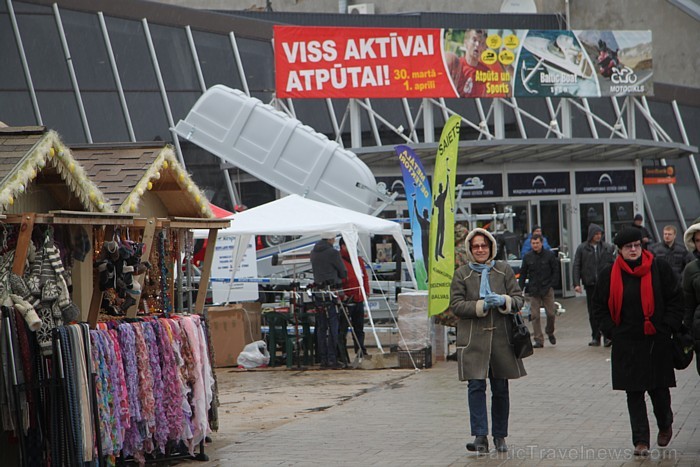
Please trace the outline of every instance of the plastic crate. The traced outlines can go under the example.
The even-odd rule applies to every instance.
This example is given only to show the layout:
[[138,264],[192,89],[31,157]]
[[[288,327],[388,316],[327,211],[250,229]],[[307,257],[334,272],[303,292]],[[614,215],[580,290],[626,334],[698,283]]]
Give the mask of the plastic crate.
[[[416,368],[430,368],[432,365],[432,354],[431,347],[429,346],[425,348],[417,350],[398,350],[398,358],[399,368],[406,369],[414,369],[414,362]],[[411,359],[412,356],[413,362]]]

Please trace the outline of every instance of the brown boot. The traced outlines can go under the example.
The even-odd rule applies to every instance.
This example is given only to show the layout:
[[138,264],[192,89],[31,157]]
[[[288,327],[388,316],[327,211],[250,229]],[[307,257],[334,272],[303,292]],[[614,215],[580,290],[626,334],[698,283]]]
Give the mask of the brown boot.
[[667,446],[670,442],[672,437],[672,428],[670,425],[668,428],[664,430],[660,430],[657,437],[657,442],[658,446],[663,447]]
[[634,455],[637,456],[643,456],[645,457],[649,455],[649,447],[647,444],[643,443],[637,443],[639,444],[635,445],[634,451]]

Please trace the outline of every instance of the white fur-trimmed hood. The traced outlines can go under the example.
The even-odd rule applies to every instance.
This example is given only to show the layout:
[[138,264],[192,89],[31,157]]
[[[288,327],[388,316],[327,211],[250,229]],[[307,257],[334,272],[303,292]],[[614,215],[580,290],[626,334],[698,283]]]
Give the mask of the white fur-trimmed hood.
[[683,236],[684,243],[688,251],[692,253],[696,250],[695,245],[693,239],[694,233],[700,231],[700,223],[696,223],[687,228]]
[[469,262],[476,262],[474,257],[470,250],[470,242],[473,237],[478,234],[482,234],[488,239],[491,244],[491,254],[488,261],[495,259],[497,252],[497,243],[495,239],[492,234],[488,231],[484,229],[480,228],[473,228],[468,234],[465,240],[466,254],[467,258]]

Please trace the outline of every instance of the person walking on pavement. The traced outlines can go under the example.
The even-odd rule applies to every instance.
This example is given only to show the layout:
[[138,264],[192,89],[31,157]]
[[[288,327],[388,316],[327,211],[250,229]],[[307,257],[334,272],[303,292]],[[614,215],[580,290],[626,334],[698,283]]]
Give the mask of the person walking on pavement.
[[650,432],[645,399],[645,392],[649,394],[659,430],[657,438],[658,447],[668,446],[672,436],[673,415],[669,388],[676,386],[672,352],[671,334],[681,328],[683,316],[683,300],[680,286],[667,262],[656,260],[653,255],[642,247],[642,232],[638,229],[626,226],[616,236],[614,242],[618,249],[618,256],[612,266],[608,266],[600,273],[593,299],[594,313],[605,336],[612,340],[611,362],[612,384],[613,389],[626,391],[635,456],[645,456],[649,454]]
[[651,234],[647,228],[643,226],[643,218],[642,214],[638,213],[635,216],[631,225],[632,227],[637,229],[641,231],[642,237],[642,244],[644,249],[647,249],[650,245],[652,238]]
[[691,262],[694,258],[693,254],[687,250],[685,246],[676,242],[677,231],[675,226],[671,225],[666,225],[663,229],[663,241],[652,244],[649,249],[658,259],[662,259],[668,262],[680,281],[683,271],[686,265]]
[[[599,271],[608,264],[612,264],[614,259],[614,247],[602,240],[603,229],[598,225],[592,222],[588,229],[588,236],[586,241],[581,243],[576,249],[573,266],[573,280],[574,288],[577,293],[582,293],[581,282],[586,292],[587,307],[592,338],[588,346],[600,346],[601,335],[598,324],[594,316],[591,301],[598,278]],[[606,339],[603,344],[608,347],[612,344]]]
[[[339,343],[342,349],[345,351],[348,326],[351,325],[354,333],[353,338],[353,344],[356,355],[360,350],[363,357],[367,355],[367,351],[364,342],[365,337],[364,328],[365,303],[360,287],[364,288],[366,296],[370,295],[369,278],[364,260],[358,256],[358,259],[362,273],[361,283],[354,271],[350,259],[350,255],[344,240],[344,239],[339,240],[340,254],[347,272],[347,276],[342,281],[342,285],[344,297],[344,301],[349,316],[342,316],[339,337]],[[349,317],[350,323],[346,322]]]
[[686,265],[682,275],[682,289],[683,293],[685,310],[684,317],[684,322],[687,328],[691,330],[691,334],[694,340],[696,356],[695,357],[698,374],[700,374],[700,217],[694,221],[694,222],[685,232],[683,237],[685,246],[695,259]]
[[336,234],[331,232],[321,233],[321,239],[314,246],[310,254],[310,258],[315,285],[320,289],[314,295],[316,306],[319,311],[316,315],[316,330],[318,351],[322,367],[339,368],[337,356],[339,320],[336,294],[340,292],[342,285],[342,281],[348,274],[339,252],[333,248]]
[[519,278],[519,284],[530,299],[531,318],[534,332],[533,348],[541,348],[545,345],[540,320],[540,308],[544,307],[547,319],[545,331],[551,344],[556,345],[556,338],[554,334],[555,320],[554,286],[559,276],[559,263],[556,256],[552,251],[544,249],[543,238],[540,234],[534,234],[531,239],[532,250],[523,257]]
[[486,399],[486,378],[491,382],[491,413],[493,441],[497,452],[507,452],[508,423],[510,408],[508,381],[527,375],[522,360],[515,357],[510,341],[513,325],[511,314],[517,312],[523,306],[524,298],[513,271],[506,261],[494,261],[497,251],[497,245],[493,236],[486,230],[476,227],[467,236],[465,241],[469,263],[456,269],[451,286],[450,307],[457,319],[457,342],[458,374],[460,381],[468,381],[468,400],[471,434],[476,439],[466,445],[467,450],[482,453],[488,452],[488,419]]

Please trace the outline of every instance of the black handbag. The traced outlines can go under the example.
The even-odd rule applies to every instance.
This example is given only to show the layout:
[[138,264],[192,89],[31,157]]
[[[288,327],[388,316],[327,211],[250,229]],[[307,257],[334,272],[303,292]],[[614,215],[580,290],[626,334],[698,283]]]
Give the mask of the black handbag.
[[692,361],[693,357],[694,342],[693,339],[685,325],[681,325],[681,328],[677,331],[672,333],[672,349],[673,365],[675,369],[681,370],[687,368]]
[[520,313],[513,314],[513,330],[511,340],[515,357],[521,359],[533,355],[534,351],[532,342],[529,330]]

